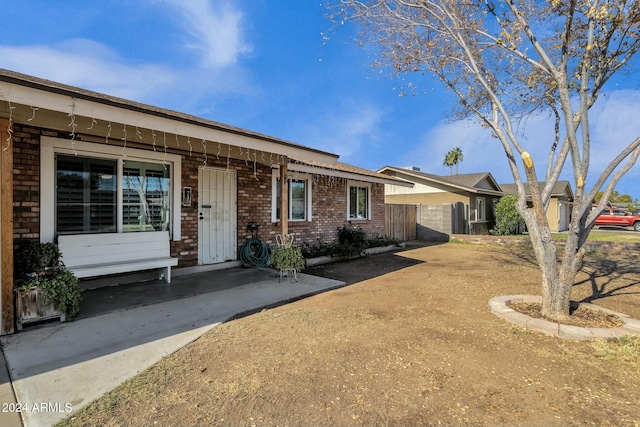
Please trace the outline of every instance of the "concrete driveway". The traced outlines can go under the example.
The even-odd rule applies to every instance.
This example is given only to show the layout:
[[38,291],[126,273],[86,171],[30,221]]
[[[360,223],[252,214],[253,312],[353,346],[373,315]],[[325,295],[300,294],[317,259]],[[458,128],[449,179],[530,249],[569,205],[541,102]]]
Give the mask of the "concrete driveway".
[[[15,398],[6,379],[2,379],[2,366],[0,366],[0,397],[3,408],[14,409],[0,414],[0,424],[7,426],[22,422],[28,427],[49,426],[65,418],[130,378],[193,341],[220,323],[241,314],[280,304],[343,286],[343,282],[302,274],[298,274],[299,282],[285,277],[281,283],[271,269],[254,281],[235,285],[227,282],[207,292],[192,296],[80,319],[74,322],[49,325],[37,328],[26,328],[23,332],[1,338],[1,342]],[[196,277],[198,281],[217,281],[216,271]],[[172,286],[180,286],[181,281],[194,280],[194,275],[173,278]]]

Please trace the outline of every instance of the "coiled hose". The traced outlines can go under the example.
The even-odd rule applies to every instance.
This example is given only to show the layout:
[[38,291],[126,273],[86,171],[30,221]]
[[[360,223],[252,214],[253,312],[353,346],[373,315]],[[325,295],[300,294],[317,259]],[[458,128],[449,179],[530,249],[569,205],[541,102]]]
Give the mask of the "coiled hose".
[[269,267],[271,263],[270,258],[270,248],[258,238],[249,238],[243,245],[240,251],[240,258],[243,265],[247,267]]

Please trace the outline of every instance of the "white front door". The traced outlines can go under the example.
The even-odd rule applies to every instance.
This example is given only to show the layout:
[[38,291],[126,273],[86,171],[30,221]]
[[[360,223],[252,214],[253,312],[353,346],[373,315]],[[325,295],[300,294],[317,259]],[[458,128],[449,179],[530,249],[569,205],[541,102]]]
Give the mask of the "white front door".
[[237,259],[237,189],[236,171],[223,169],[199,168],[198,185],[198,260],[199,265],[218,263]]

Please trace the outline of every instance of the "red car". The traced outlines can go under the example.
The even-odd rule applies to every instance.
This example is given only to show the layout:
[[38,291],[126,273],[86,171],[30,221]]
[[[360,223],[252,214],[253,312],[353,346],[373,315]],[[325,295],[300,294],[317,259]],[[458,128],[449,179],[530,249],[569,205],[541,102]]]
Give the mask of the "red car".
[[621,227],[632,227],[636,231],[640,231],[640,216],[632,214],[631,212],[615,208],[605,208],[595,221],[595,225],[600,227],[604,226]]

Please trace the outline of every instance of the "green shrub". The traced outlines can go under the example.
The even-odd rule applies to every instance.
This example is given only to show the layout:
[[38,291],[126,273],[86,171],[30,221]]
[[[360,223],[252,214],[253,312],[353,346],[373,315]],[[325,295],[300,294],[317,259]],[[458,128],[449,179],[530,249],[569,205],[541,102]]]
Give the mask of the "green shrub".
[[399,241],[385,236],[379,235],[375,235],[367,238],[367,243],[369,248],[389,246],[392,245],[398,245]]
[[311,258],[325,256],[344,258],[358,256],[362,255],[367,248],[380,247],[398,244],[396,240],[380,235],[369,236],[361,227],[345,226],[338,228],[338,239],[334,242],[330,243],[322,241],[319,237],[314,244],[303,243],[301,247],[302,253],[305,258]]
[[300,248],[294,247],[282,247],[274,249],[271,253],[271,262],[274,267],[280,270],[291,270],[300,271],[304,268],[305,262]]
[[491,234],[496,235],[512,235],[517,233],[518,224],[522,221],[522,219],[516,209],[517,196],[513,195],[506,195],[501,198],[495,207],[495,227],[491,230]]
[[354,227],[345,225],[338,228],[338,243],[336,256],[347,257],[360,256],[368,247],[367,236],[365,231],[360,227]]
[[65,267],[61,260],[62,256],[58,247],[55,243],[42,243],[35,241],[31,241],[19,247],[14,256],[14,279],[19,287],[21,281],[26,280],[26,275],[32,273],[56,268]]
[[319,238],[317,238],[315,243],[311,244],[304,242],[301,246],[301,251],[304,258],[312,258],[324,256],[332,256],[335,250],[336,243],[328,243],[323,241]]

